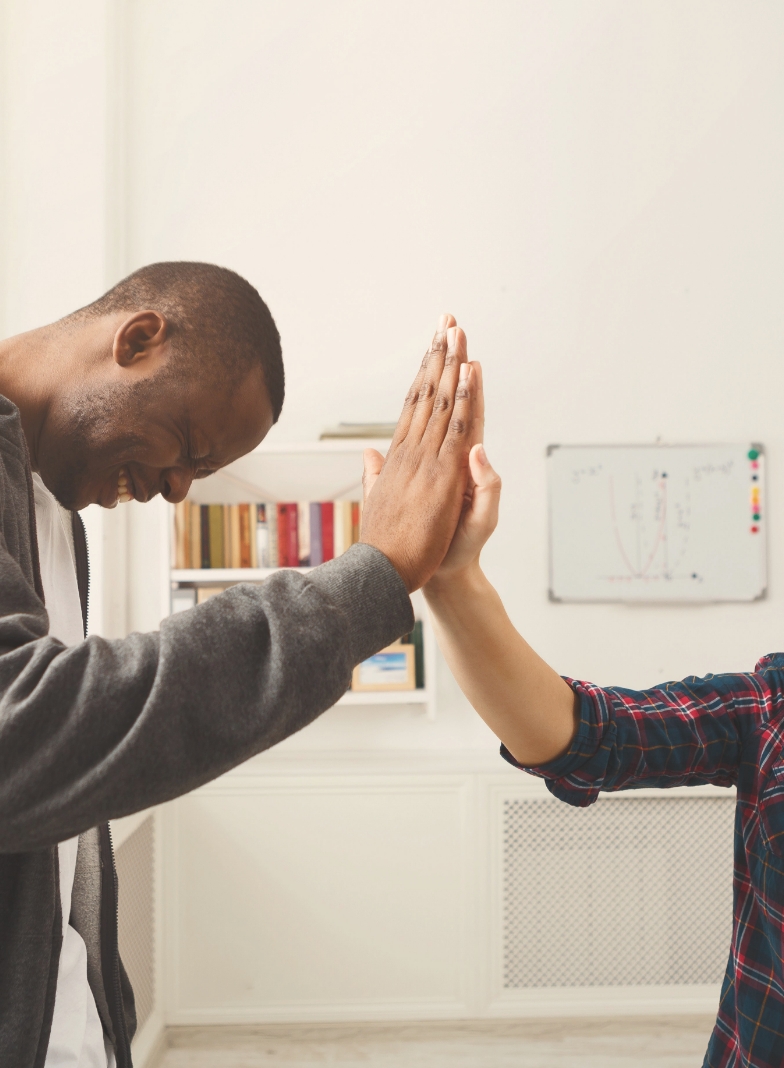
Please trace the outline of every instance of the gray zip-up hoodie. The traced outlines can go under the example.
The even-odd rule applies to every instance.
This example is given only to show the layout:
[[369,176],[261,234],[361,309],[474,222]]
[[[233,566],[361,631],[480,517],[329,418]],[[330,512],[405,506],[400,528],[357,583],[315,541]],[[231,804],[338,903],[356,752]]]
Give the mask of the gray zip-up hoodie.
[[[160,631],[112,641],[94,637],[69,648],[49,636],[38,565],[31,469],[17,408],[0,396],[0,1065],[16,1068],[43,1068],[48,1045],[62,936],[56,843],[81,833],[87,845],[97,824],[164,802],[193,789],[302,728],[335,703],[349,685],[353,666],[413,628],[413,612],[404,584],[385,555],[363,544],[306,575],[284,570],[259,586],[241,584],[197,607],[163,621]],[[91,958],[88,938],[88,974],[100,974],[100,961]],[[126,1047],[117,1059],[131,1064]]]

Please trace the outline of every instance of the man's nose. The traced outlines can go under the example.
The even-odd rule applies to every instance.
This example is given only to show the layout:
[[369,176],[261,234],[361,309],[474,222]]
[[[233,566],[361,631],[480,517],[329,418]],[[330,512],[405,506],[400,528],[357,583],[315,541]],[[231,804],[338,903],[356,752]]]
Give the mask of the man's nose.
[[161,494],[168,502],[176,504],[184,500],[189,492],[192,481],[192,474],[180,468],[171,468],[163,471],[161,485]]

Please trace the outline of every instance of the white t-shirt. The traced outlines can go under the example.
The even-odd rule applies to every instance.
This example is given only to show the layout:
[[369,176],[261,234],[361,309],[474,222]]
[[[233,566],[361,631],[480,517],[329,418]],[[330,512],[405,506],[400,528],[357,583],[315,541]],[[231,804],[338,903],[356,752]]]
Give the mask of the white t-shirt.
[[[53,1019],[45,1068],[115,1068],[114,1051],[104,1033],[93,995],[88,983],[86,946],[80,934],[68,923],[79,839],[75,837],[58,845],[63,929],[63,940],[60,958]],[[50,634],[69,646],[83,640],[83,625],[73,549],[70,512],[63,509],[37,475],[33,476],[41,576],[50,623]]]

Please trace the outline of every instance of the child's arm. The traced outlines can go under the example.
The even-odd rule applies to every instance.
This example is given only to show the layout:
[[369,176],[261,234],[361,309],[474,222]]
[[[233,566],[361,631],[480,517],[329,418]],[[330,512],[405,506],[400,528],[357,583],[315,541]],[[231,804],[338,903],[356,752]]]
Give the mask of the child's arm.
[[[571,687],[539,657],[512,625],[498,594],[480,569],[478,556],[465,567],[453,568],[449,562],[429,581],[424,591],[430,608],[439,645],[457,681],[469,701],[520,764],[537,765],[550,762],[569,748],[577,727],[577,698]],[[494,527],[501,482],[489,466],[481,444],[472,454],[472,474],[475,482],[474,497],[480,509],[492,513]]]
[[[474,707],[521,764],[546,763],[568,748],[576,729],[576,697],[569,685],[530,648],[513,626],[498,595],[479,567],[479,553],[496,526],[501,480],[489,465],[481,443],[485,424],[481,366],[475,362],[470,365],[474,376],[475,418],[470,459],[471,478],[461,521],[447,555],[436,574],[423,589],[433,615],[438,641],[454,676]],[[365,452],[365,492],[367,496],[383,464],[383,457],[373,449]],[[454,326],[454,319],[449,315],[446,326]]]
[[[481,369],[473,363],[476,421],[470,459],[471,477],[460,522],[445,560],[424,589],[434,620],[439,643],[455,676],[470,701],[505,746],[513,762],[546,778],[553,793],[576,806],[590,804],[601,790],[706,783],[728,785],[736,781],[744,739],[784,708],[784,656],[761,662],[754,675],[729,675],[690,679],[640,692],[563,680],[528,645],[513,627],[497,594],[479,568],[479,552],[496,526],[501,482],[488,463],[481,443],[483,424]],[[383,463],[380,453],[366,452],[366,490]]]

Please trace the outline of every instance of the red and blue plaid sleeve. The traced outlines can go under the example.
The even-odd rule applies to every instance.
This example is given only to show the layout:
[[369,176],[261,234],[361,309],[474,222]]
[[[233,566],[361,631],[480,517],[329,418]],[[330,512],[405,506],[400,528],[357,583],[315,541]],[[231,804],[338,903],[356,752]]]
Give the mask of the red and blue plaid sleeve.
[[546,779],[548,788],[558,798],[577,807],[591,805],[600,792],[643,787],[669,787],[710,783],[723,786],[735,785],[744,741],[754,729],[784,707],[784,657],[780,654],[762,659],[752,674],[709,675],[704,678],[693,677],[641,691],[616,687],[602,688],[589,683],[566,679],[579,697],[579,727],[569,751],[549,764],[524,768],[502,746],[502,755],[515,766]]

